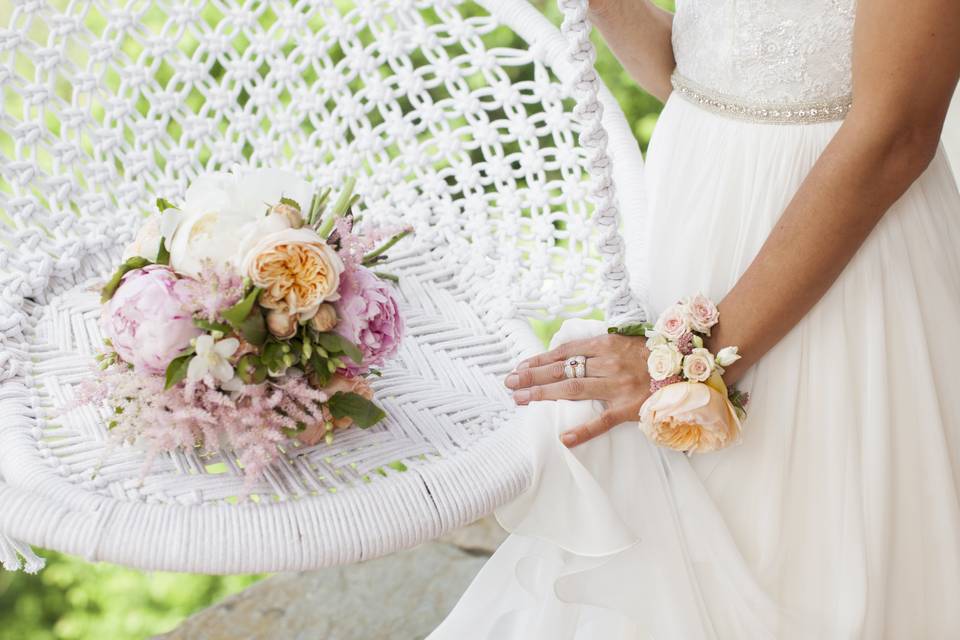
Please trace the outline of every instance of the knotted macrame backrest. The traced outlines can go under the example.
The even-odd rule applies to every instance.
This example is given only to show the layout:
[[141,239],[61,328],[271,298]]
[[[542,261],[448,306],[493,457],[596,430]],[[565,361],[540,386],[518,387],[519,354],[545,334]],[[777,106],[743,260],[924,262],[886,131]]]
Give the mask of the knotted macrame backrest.
[[[608,304],[623,312],[629,304],[610,173],[582,1],[568,2],[565,31],[576,44],[578,67],[569,76],[586,100],[574,112],[571,87],[556,76],[556,68],[568,66],[565,51],[536,42],[528,49],[506,22],[522,18],[526,3],[393,0],[282,2],[63,2],[15,2],[0,41],[3,98],[1,210],[0,240],[17,251],[4,257],[4,300],[16,308],[23,297],[43,298],[106,264],[90,265],[89,254],[113,258],[158,196],[177,202],[188,182],[201,171],[251,164],[288,167],[320,185],[335,185],[354,175],[369,219],[413,223],[422,243],[449,245],[458,270],[489,285],[497,312],[560,315],[580,314]],[[587,196],[591,188],[599,197],[596,214]]]

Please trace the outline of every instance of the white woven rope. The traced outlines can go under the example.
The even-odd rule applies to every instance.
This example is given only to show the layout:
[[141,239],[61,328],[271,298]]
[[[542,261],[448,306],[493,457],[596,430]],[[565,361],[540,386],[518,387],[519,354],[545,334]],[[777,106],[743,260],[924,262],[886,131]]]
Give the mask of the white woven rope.
[[[524,489],[530,464],[508,424],[514,407],[501,381],[519,357],[541,348],[522,316],[578,315],[613,300],[617,310],[629,307],[622,256],[617,257],[615,181],[640,172],[640,156],[614,101],[584,73],[591,55],[568,64],[564,38],[527,3],[516,0],[360,0],[353,5],[323,0],[276,4],[241,0],[209,3],[157,0],[131,5],[96,0],[62,6],[19,1],[0,37],[0,130],[0,233],[0,473],[0,561],[13,567],[19,553],[31,569],[38,565],[24,542],[144,568],[220,573],[303,569],[369,558],[417,544],[480,516]],[[89,286],[109,272],[156,195],[177,201],[188,181],[203,169],[252,164],[288,167],[324,185],[356,174],[365,220],[413,224],[417,236],[392,255],[410,333],[400,355],[373,385],[390,418],[372,429],[339,431],[333,446],[291,448],[254,489],[252,500],[234,504],[244,481],[231,451],[158,455],[147,469],[145,452],[112,444],[102,412],[73,404],[100,341],[97,296]],[[507,28],[523,36],[528,48],[502,47]],[[587,107],[574,112],[571,87]],[[619,132],[605,142],[605,127]]]
[[613,175],[613,163],[608,151],[609,139],[603,120],[603,106],[599,97],[600,81],[595,69],[596,50],[590,39],[591,27],[587,18],[588,0],[557,0],[564,17],[561,29],[569,44],[569,56],[575,68],[574,89],[578,100],[573,114],[585,125],[579,135],[580,146],[590,151],[589,166],[594,178],[592,193],[597,208],[594,221],[601,234],[598,240],[599,250],[604,259],[603,277],[608,293],[605,303],[606,317],[613,323],[646,320],[646,311],[631,287],[625,260],[625,243],[620,231],[621,227],[619,207]]

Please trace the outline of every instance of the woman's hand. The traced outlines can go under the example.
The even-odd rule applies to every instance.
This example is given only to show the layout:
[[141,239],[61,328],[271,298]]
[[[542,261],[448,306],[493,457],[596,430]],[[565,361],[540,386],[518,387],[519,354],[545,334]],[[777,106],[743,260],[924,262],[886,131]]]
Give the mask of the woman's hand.
[[[637,419],[640,407],[650,394],[646,362],[649,354],[643,338],[609,334],[602,336],[565,343],[557,348],[521,362],[515,371],[508,375],[505,381],[506,386],[514,390],[513,396],[517,404],[524,405],[532,401],[565,399],[574,400],[601,400],[606,402],[606,409],[599,417],[564,433],[560,440],[569,448],[603,434],[621,423]],[[586,356],[586,378],[566,378],[564,374],[565,360],[578,355]]]

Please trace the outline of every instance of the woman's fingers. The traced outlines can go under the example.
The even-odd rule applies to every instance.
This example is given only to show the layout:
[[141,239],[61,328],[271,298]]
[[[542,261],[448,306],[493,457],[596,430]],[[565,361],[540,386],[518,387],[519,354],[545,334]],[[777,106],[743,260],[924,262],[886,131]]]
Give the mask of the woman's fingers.
[[512,394],[516,403],[522,405],[537,401],[565,399],[569,400],[602,399],[607,397],[607,382],[600,378],[571,378],[556,382],[517,390]]
[[[509,389],[519,389],[559,382],[565,379],[565,369],[566,360],[560,360],[541,366],[519,369],[506,377],[505,384]],[[596,378],[608,377],[616,368],[605,357],[588,357],[585,365],[587,377]]]
[[580,355],[589,357],[598,353],[598,349],[601,341],[597,338],[588,338],[568,342],[561,345],[554,349],[537,355],[520,362],[517,367],[517,371],[528,368],[539,367],[559,361],[565,360],[573,356]]
[[629,406],[606,410],[593,420],[565,432],[561,436],[561,442],[569,448],[578,445],[603,434],[619,424],[637,420],[639,407]]

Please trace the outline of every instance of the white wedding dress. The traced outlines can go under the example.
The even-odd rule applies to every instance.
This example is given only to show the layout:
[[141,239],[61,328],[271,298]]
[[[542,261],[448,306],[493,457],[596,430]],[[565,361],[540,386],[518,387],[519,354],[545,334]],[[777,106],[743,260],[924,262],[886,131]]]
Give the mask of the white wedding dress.
[[[535,461],[535,479],[530,489],[495,515],[512,534],[495,553],[430,640],[809,639],[960,639],[960,303],[960,195],[942,149],[924,174],[887,213],[818,305],[748,372],[738,386],[752,396],[741,445],[692,457],[652,446],[632,422],[569,452],[559,442],[558,433],[595,415],[602,408],[595,402],[542,402],[520,409],[514,428],[524,430]],[[650,209],[645,221],[626,215],[627,242],[644,248],[630,255],[631,270],[652,283],[651,311],[657,313],[680,296],[700,290],[717,301],[735,284],[838,127],[850,100],[853,11],[852,0],[678,0],[673,37],[678,73],[650,146],[646,175]],[[602,332],[606,326],[596,321],[567,321],[553,344]]]

